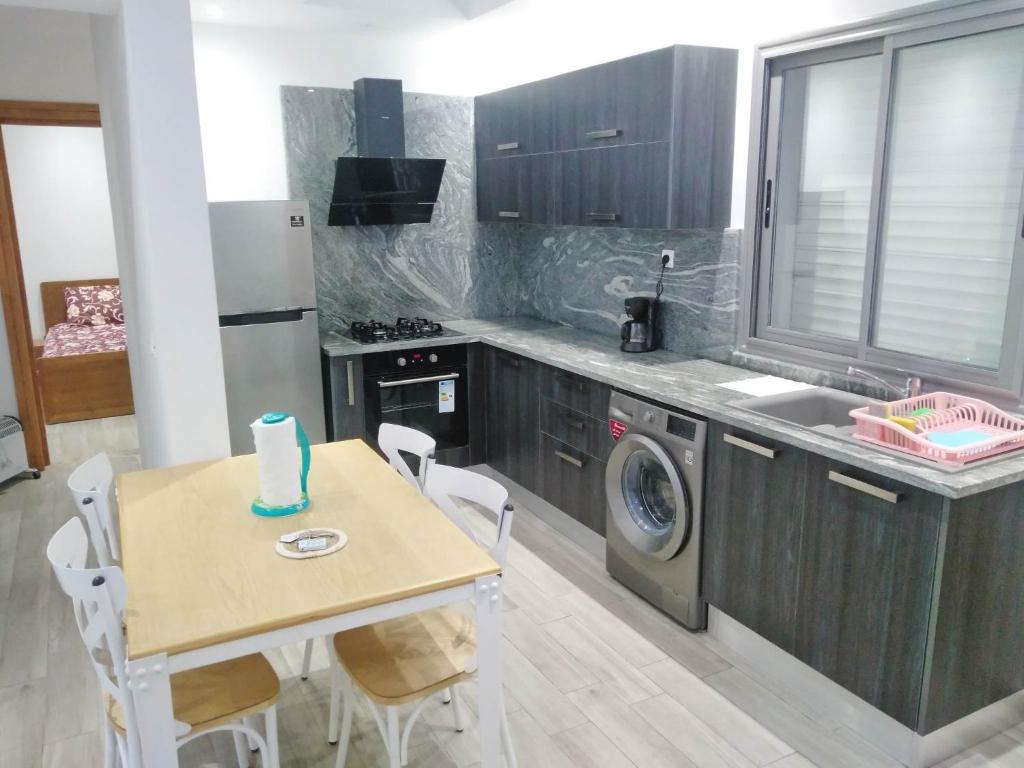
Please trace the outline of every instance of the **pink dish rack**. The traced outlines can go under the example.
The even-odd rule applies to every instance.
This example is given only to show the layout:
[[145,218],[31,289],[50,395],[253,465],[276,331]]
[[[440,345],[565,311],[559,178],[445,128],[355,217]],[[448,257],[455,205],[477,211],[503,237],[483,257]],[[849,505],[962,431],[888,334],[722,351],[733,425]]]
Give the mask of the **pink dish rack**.
[[[951,393],[937,392],[884,404],[891,416],[916,419],[916,432],[884,417],[871,415],[869,407],[855,409],[850,412],[856,423],[855,438],[951,466],[961,466],[967,463],[1024,447],[1024,420],[1010,415],[984,401]],[[929,433],[949,433],[970,428],[991,436],[987,439],[955,447],[942,446],[928,440]],[[924,408],[931,408],[933,412],[923,416],[910,417],[912,412]]]

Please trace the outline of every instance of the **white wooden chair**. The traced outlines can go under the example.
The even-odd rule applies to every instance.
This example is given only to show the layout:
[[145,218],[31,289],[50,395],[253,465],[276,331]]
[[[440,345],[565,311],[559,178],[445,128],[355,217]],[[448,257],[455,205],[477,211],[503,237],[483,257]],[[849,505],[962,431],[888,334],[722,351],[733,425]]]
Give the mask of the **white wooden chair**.
[[[383,423],[378,430],[378,445],[389,461],[390,465],[419,490],[423,490],[428,466],[436,451],[436,441],[428,435],[418,430],[393,424]],[[418,476],[414,474],[402,455],[403,452],[415,455],[419,458]]]
[[79,512],[85,520],[89,535],[98,563],[101,567],[109,566],[121,559],[118,525],[115,513],[116,504],[113,487],[114,473],[108,454],[101,452],[77,467],[69,476],[68,485]]
[[[457,731],[464,729],[456,684],[472,679],[476,670],[476,631],[473,617],[447,606],[335,634],[331,659],[331,698],[329,742],[336,741],[340,698],[345,697],[336,768],[344,768],[351,731],[355,683],[370,700],[374,716],[387,748],[390,768],[407,765],[409,740],[413,726],[434,694],[451,701]],[[513,513],[506,489],[493,480],[464,469],[432,464],[427,474],[424,493],[475,542],[480,543],[454,499],[475,502],[492,512],[497,518],[497,532],[489,554],[504,567],[507,557]],[[501,715],[502,745],[510,768],[517,766],[504,710]],[[399,723],[399,706],[418,701],[401,729]]]
[[[393,468],[418,490],[422,492],[428,467],[432,463],[436,447],[436,441],[426,433],[410,428],[394,424],[382,423],[378,431],[378,444]],[[301,674],[303,680],[308,679],[312,660],[313,640],[307,640],[305,644]],[[419,458],[418,474],[414,474],[402,454],[403,452],[415,455]],[[332,652],[328,649],[328,656]]]
[[[104,767],[141,768],[138,734],[132,697],[128,687],[126,644],[122,622],[127,590],[122,570],[116,566],[85,568],[89,542],[80,519],[72,518],[54,534],[47,547],[47,555],[60,586],[72,600],[77,625],[99,680],[104,700],[106,745]],[[218,730],[232,730],[240,768],[249,768],[249,745],[255,745],[265,757],[264,767],[279,767],[276,708],[280,687],[275,671],[261,653],[172,675],[171,682],[177,741],[179,747],[197,737]],[[254,727],[254,716],[264,714],[266,738]]]

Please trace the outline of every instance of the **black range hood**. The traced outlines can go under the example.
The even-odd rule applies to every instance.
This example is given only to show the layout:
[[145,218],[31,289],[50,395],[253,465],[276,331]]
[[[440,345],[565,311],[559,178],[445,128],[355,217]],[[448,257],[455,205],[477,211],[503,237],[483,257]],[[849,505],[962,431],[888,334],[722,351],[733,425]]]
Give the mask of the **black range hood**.
[[439,190],[446,161],[442,159],[418,159],[405,157],[403,97],[401,80],[363,78],[354,84],[358,157],[339,157],[337,161],[334,186],[328,221],[331,226],[426,223],[430,221]]

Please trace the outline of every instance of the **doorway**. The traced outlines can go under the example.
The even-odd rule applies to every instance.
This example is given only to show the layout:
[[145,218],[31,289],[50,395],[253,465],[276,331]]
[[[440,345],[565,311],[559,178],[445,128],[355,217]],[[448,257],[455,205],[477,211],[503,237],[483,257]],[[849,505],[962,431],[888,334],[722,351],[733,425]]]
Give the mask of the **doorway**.
[[46,425],[134,413],[128,363],[98,106],[91,104],[0,101],[0,290],[9,355],[0,349],[0,406],[6,414],[15,407],[22,425],[29,465],[42,470],[51,462]]

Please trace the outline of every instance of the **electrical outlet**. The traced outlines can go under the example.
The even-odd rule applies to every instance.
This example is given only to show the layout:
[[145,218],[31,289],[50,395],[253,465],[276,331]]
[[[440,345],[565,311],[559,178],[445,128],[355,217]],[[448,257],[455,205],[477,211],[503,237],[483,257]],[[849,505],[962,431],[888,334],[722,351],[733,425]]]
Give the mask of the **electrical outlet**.
[[661,253],[662,263],[666,269],[670,269],[674,268],[674,262],[675,252],[671,249],[663,249]]

